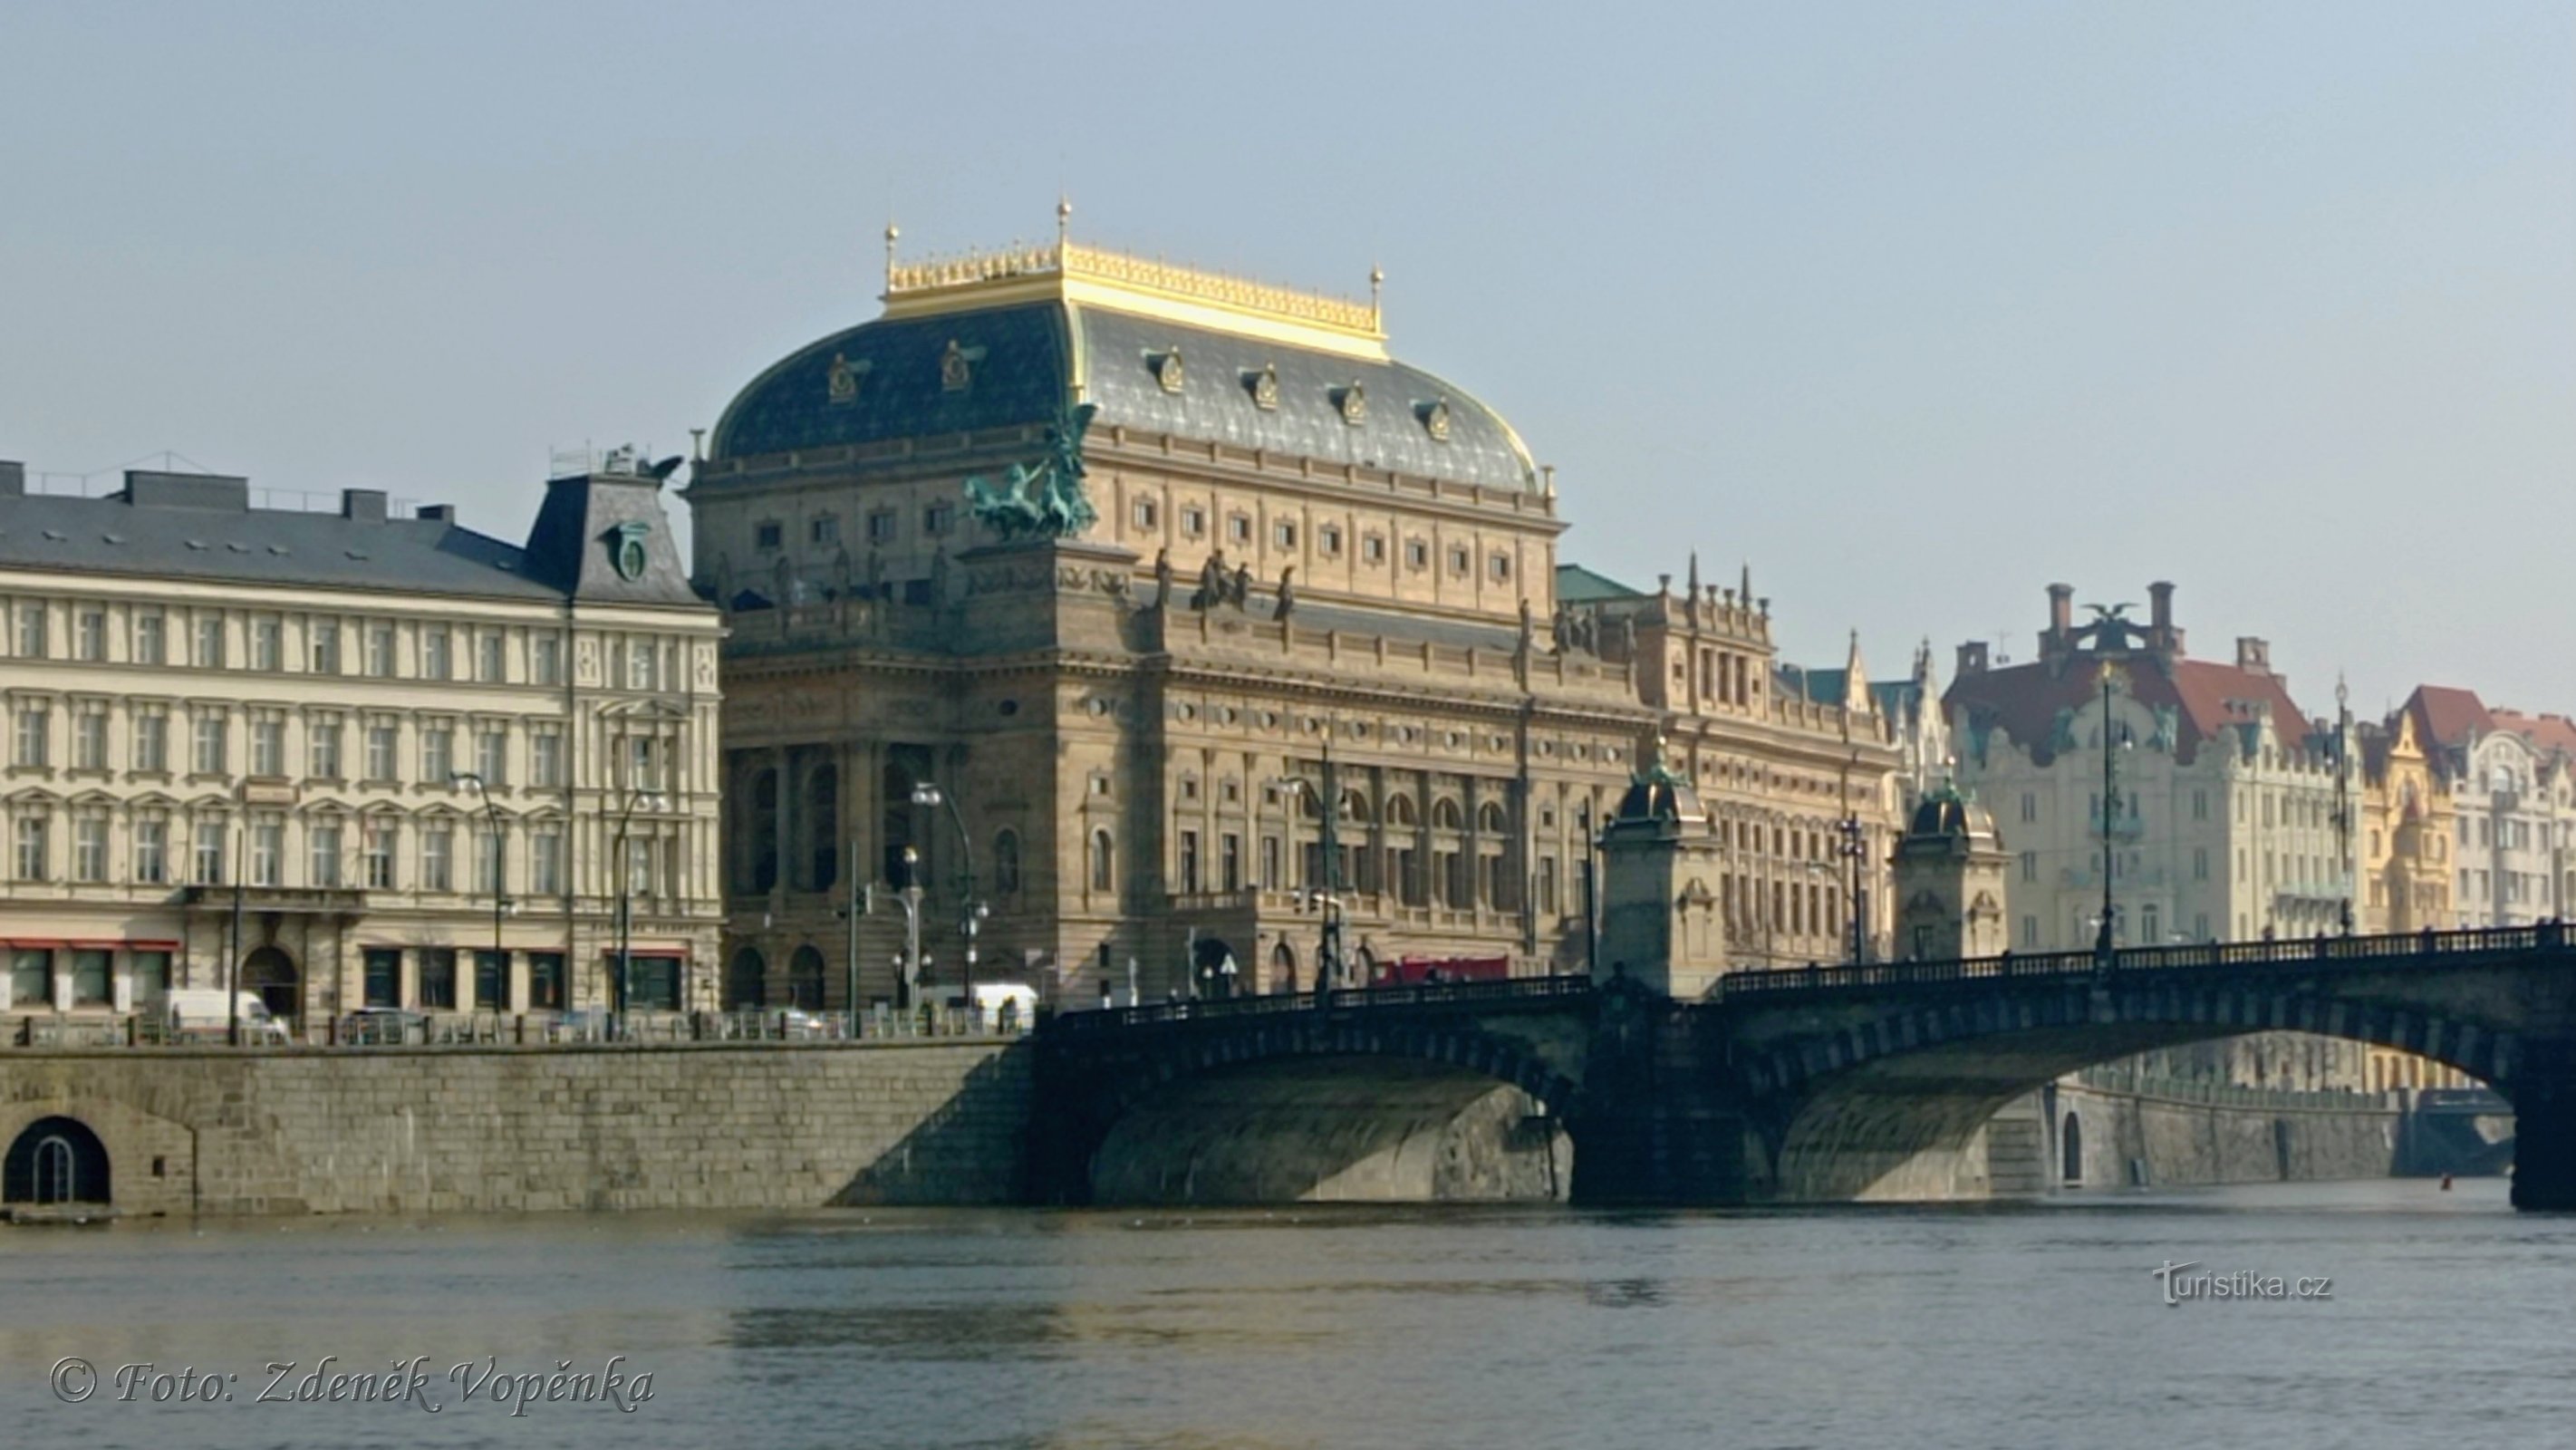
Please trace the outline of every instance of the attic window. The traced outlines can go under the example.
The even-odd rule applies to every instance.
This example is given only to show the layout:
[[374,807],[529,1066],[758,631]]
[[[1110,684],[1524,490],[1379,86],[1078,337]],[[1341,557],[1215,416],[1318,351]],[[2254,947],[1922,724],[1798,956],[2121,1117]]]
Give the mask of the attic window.
[[50,529],[44,529],[41,534],[45,539],[58,542],[67,541],[67,535],[61,531]]
[[248,545],[237,542],[228,541],[226,547],[228,551],[245,554],[251,553],[251,549]]
[[112,545],[120,545],[126,542],[125,536],[110,532],[102,535],[103,542]]
[[187,539],[184,544],[188,549],[196,551],[207,551],[210,547],[205,541],[194,539]]

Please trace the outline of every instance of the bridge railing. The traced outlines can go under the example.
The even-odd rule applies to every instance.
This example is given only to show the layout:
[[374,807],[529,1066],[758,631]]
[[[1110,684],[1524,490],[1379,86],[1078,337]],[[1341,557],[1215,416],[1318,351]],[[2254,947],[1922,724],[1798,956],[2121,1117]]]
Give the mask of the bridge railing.
[[[2108,970],[2117,975],[2320,962],[2361,965],[2430,958],[2486,959],[2566,946],[2565,924],[2546,922],[2528,926],[2367,936],[2329,936],[2117,949],[2109,956]],[[2003,979],[2093,977],[2101,974],[2105,963],[2091,951],[2067,951],[1959,959],[1783,968],[1732,973],[1720,979],[1718,997],[1725,999],[1768,993],[1930,985]]]
[[1451,1006],[1474,1006],[1580,997],[1594,990],[1588,975],[1559,975],[1486,981],[1338,989],[1325,994],[1303,993],[1176,1001],[1123,1008],[1061,1012],[1051,1019],[1047,1030],[1081,1032],[1145,1025],[1234,1019],[1303,1012],[1331,1012]]

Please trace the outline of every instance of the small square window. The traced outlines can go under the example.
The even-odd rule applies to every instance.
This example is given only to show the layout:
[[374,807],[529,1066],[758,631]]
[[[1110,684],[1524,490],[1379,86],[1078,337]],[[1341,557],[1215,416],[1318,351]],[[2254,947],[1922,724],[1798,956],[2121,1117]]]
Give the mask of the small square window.
[[1498,582],[1508,581],[1511,576],[1512,562],[1509,555],[1497,553],[1489,558],[1489,568],[1492,579]]
[[1386,540],[1383,535],[1371,534],[1364,538],[1362,551],[1365,561],[1372,564],[1381,564],[1385,562],[1387,554]]
[[1145,530],[1151,530],[1158,526],[1158,510],[1155,500],[1148,498],[1139,498],[1134,501],[1132,508],[1132,515],[1135,527]]
[[809,541],[815,545],[835,545],[839,539],[839,518],[834,513],[814,516],[809,522]]
[[1298,534],[1298,526],[1292,521],[1281,520],[1274,523],[1274,538],[1275,546],[1282,549],[1293,549],[1297,546]]
[[1463,576],[1468,573],[1470,565],[1470,556],[1466,546],[1452,546],[1449,552],[1449,569],[1454,575]]
[[768,521],[757,524],[755,534],[757,548],[766,551],[775,551],[783,546],[783,525],[775,521]]
[[1204,511],[1196,507],[1186,507],[1181,510],[1181,520],[1182,530],[1186,537],[1194,538],[1203,537],[1206,527],[1206,520]]
[[1248,515],[1237,514],[1229,516],[1228,525],[1228,536],[1234,542],[1240,544],[1250,544],[1252,537],[1252,521]]
[[869,543],[882,544],[890,542],[895,538],[897,527],[897,515],[890,510],[873,513],[868,517],[867,535]]
[[1339,557],[1342,545],[1342,537],[1340,529],[1336,526],[1327,525],[1319,528],[1317,536],[1319,551],[1329,557]]
[[1427,543],[1418,539],[1407,541],[1405,552],[1406,565],[1409,569],[1418,570],[1425,569],[1428,565],[1429,551]]
[[924,512],[924,530],[927,535],[935,537],[947,534],[954,526],[954,505],[945,501],[927,506]]

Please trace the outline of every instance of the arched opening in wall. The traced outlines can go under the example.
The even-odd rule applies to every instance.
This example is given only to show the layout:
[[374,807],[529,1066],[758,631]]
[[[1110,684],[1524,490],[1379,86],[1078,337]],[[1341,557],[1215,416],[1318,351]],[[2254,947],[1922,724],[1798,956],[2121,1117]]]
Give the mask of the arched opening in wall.
[[1353,960],[1357,980],[1364,985],[1378,985],[1380,978],[1380,965],[1374,952],[1363,944],[1354,953]]
[[777,832],[779,815],[779,779],[776,769],[764,768],[756,773],[752,781],[750,817],[747,828],[747,853],[750,889],[755,893],[766,893],[776,888],[778,872]]
[[1193,980],[1199,996],[1220,1000],[1231,997],[1252,987],[1230,944],[1213,936],[1199,936],[1192,949]]
[[39,1205],[111,1202],[110,1164],[104,1145],[86,1125],[67,1117],[54,1116],[37,1120],[20,1133],[0,1162],[0,1202]]
[[1015,898],[1021,890],[1021,855],[1019,838],[1015,831],[1006,828],[996,835],[993,852],[995,889],[996,895],[1005,900]]
[[809,1011],[821,1011],[824,1007],[825,967],[821,953],[810,943],[799,947],[791,958],[788,976],[789,1006]]
[[2061,1128],[2062,1183],[2069,1187],[2081,1187],[2083,1179],[2083,1155],[2081,1121],[2075,1112],[2069,1111],[2064,1115]]
[[1089,851],[1089,867],[1090,889],[1095,892],[1110,892],[1115,890],[1115,865],[1114,842],[1110,832],[1104,827],[1092,832]]
[[806,839],[807,889],[818,892],[829,891],[838,881],[838,801],[839,791],[837,767],[827,762],[814,767],[806,776],[804,820]]
[[1298,991],[1297,972],[1297,956],[1292,946],[1285,940],[1275,946],[1270,965],[1270,990],[1276,993],[1292,994]]
[[257,948],[246,956],[242,965],[242,989],[256,992],[273,1017],[288,1022],[300,1014],[300,975],[291,957],[280,948],[271,945]]
[[729,1010],[758,1010],[766,1006],[766,963],[760,952],[752,948],[746,947],[736,952],[729,963],[723,985],[725,1007]]

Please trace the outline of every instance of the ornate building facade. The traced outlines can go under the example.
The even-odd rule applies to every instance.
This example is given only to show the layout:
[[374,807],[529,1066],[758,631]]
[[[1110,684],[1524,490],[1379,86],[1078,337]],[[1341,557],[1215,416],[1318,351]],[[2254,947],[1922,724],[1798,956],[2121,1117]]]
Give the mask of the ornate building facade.
[[349,489],[331,512],[255,507],[247,479],[135,471],[103,499],[29,493],[21,466],[0,463],[0,686],[8,714],[0,923],[9,959],[0,1010],[108,1015],[147,1006],[167,988],[242,985],[309,1038],[361,1005],[461,1012],[538,1012],[613,1004],[627,974],[638,1009],[714,1005],[718,617],[691,593],[654,476],[625,463],[551,481],[524,546],[466,530],[443,505],[398,518],[382,492]]
[[1556,484],[1500,415],[1457,386],[1389,355],[1377,304],[1286,291],[1101,251],[1062,238],[1054,246],[911,266],[888,261],[884,316],[800,349],[748,386],[727,409],[691,481],[698,583],[727,611],[728,1000],[834,1005],[896,998],[907,916],[887,891],[918,883],[926,991],[953,997],[967,975],[1021,979],[1062,1000],[1312,988],[1329,949],[1335,979],[1586,969],[1592,846],[1654,737],[1724,825],[1730,953],[1736,964],[1841,956],[1854,876],[1837,843],[1854,838],[1873,940],[1885,933],[1880,876],[1900,811],[1896,733],[1868,701],[1825,705],[1778,688],[1767,604],[1734,590],[1636,591],[1559,564]]

